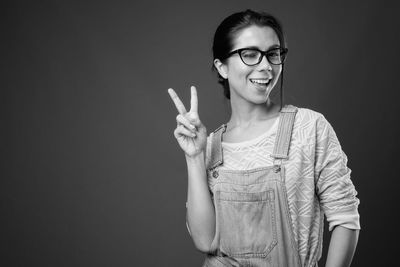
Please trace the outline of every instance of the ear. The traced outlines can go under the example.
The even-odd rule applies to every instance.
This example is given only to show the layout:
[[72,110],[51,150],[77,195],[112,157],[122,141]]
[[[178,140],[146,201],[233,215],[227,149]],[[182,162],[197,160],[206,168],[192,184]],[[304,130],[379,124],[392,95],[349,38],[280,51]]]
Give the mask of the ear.
[[221,76],[225,79],[227,79],[227,66],[218,59],[215,59],[214,61],[214,65],[217,70]]

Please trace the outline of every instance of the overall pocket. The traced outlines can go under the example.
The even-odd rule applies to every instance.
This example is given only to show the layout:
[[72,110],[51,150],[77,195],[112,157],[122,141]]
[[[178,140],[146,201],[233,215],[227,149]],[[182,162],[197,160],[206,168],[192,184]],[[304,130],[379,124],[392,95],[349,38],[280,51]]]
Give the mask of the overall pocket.
[[216,214],[220,235],[220,251],[228,255],[238,257],[266,257],[271,250],[273,249],[277,242],[274,203],[275,196],[274,191],[271,189],[266,191],[253,193],[247,192],[233,192],[217,191],[215,195],[215,202],[217,210]]

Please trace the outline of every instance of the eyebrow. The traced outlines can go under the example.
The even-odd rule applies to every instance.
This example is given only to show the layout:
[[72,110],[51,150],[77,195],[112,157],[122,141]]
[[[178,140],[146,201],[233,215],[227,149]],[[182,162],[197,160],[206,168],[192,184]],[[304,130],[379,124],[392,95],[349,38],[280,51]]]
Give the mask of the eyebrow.
[[[240,49],[256,49],[262,51],[259,47],[255,46],[251,46],[242,48]],[[280,46],[279,44],[275,44],[271,46],[265,51],[271,50],[269,49],[279,48]]]

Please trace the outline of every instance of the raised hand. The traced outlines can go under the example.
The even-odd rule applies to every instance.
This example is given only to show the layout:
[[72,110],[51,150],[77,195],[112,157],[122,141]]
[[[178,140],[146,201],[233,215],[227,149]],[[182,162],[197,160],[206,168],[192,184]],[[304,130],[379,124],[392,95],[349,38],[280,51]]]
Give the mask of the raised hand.
[[176,118],[177,126],[174,132],[174,135],[182,149],[188,157],[194,157],[198,155],[205,150],[206,146],[207,136],[207,132],[205,126],[201,122],[199,118],[198,111],[198,100],[196,88],[193,86],[191,86],[191,105],[190,110],[191,111],[187,112],[186,108],[173,89],[168,89],[168,92],[176,107],[179,113]]

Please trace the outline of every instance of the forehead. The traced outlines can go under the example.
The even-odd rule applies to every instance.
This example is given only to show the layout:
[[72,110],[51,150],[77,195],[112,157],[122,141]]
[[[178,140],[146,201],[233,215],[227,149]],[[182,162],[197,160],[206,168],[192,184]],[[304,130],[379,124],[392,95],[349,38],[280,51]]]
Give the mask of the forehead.
[[262,50],[266,50],[275,45],[280,45],[279,39],[277,35],[274,30],[270,27],[266,26],[259,26],[253,25],[243,29],[236,33],[233,40],[233,50],[245,47],[249,47],[253,46],[257,47]]

